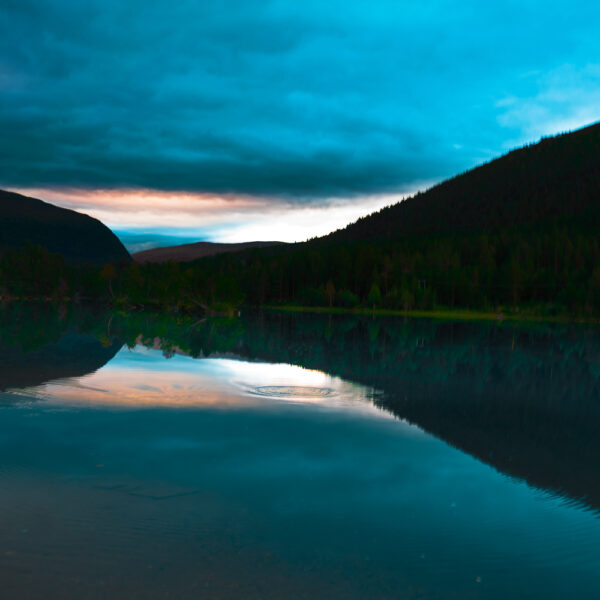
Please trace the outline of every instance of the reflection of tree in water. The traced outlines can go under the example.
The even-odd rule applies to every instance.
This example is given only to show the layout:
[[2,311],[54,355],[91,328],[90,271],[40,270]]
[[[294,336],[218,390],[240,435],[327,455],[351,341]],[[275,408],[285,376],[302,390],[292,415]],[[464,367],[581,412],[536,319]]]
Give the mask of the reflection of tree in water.
[[268,332],[269,339],[262,352],[263,359],[283,361],[321,370],[383,390],[384,395],[376,400],[378,405],[411,422],[504,472],[527,480],[531,484],[563,494],[595,508],[600,508],[600,482],[596,476],[600,460],[600,438],[596,435],[600,421],[600,329],[542,325],[517,327],[484,323],[447,323],[421,320],[332,318],[301,315],[269,315],[257,335],[258,340]]
[[[131,347],[140,342],[163,351],[167,357],[176,352],[195,356],[236,356],[251,360],[288,363],[322,371],[384,391],[375,403],[396,415],[406,419],[507,474],[522,478],[534,485],[572,498],[600,510],[600,480],[596,477],[600,458],[600,437],[596,434],[600,421],[600,329],[571,326],[535,325],[523,326],[489,323],[452,323],[423,320],[270,313],[250,314],[241,319],[200,319],[178,315],[138,313],[110,315],[85,311],[47,311],[38,315],[30,309],[5,307],[0,314],[3,377],[18,371],[14,364],[49,366],[43,375],[49,379],[57,376],[50,366],[71,364],[71,368],[95,370],[115,354],[121,341]],[[46,348],[35,348],[36,355],[26,354],[36,340],[45,340]]]

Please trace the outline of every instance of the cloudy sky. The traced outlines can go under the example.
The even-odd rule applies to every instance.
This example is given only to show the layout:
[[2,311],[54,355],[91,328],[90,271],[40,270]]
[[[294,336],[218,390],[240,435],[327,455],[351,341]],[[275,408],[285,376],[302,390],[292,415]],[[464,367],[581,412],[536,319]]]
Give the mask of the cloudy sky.
[[3,0],[0,9],[0,185],[98,216],[131,243],[197,239],[236,241],[255,239],[301,240],[341,227],[360,216],[538,137],[576,128],[600,119],[600,7],[599,1],[514,0],[328,1],[301,0],[85,0]]

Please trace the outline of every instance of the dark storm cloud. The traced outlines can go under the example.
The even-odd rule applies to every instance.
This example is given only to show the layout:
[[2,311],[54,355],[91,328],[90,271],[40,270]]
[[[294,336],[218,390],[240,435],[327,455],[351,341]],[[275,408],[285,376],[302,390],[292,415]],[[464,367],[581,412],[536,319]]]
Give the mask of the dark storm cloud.
[[[453,3],[442,0],[419,3],[398,2],[252,2],[232,0],[207,2],[3,1],[0,16],[0,185],[15,187],[145,188],[259,195],[301,200],[409,189],[417,182],[443,178],[502,151],[507,139],[517,142],[568,121],[589,118],[594,88],[600,80],[596,24],[600,13],[595,2],[554,3],[550,2]],[[579,100],[556,98],[553,94],[568,79]]]

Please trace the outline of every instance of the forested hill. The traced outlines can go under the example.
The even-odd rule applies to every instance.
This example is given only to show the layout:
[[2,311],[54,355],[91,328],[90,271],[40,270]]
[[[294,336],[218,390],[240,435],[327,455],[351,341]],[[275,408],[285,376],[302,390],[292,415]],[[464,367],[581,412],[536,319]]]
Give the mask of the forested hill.
[[439,184],[428,190],[359,220],[342,230],[337,231],[324,238],[331,241],[345,240],[349,241],[392,238],[408,235],[437,234],[493,231],[519,225],[544,222],[561,222],[574,219],[587,226],[600,225],[600,122],[580,130],[543,139],[538,143],[518,149],[488,163]]
[[51,253],[62,255],[69,263],[78,265],[87,264],[102,265],[111,262],[129,262],[131,258],[123,245],[112,231],[98,220],[72,210],[61,208],[37,199],[10,192],[0,190],[0,251],[25,248],[28,244],[39,246]]
[[162,247],[155,248],[138,252],[131,256],[137,263],[165,263],[169,261],[182,262],[190,262],[208,256],[214,256],[218,254],[233,252],[238,252],[243,250],[259,248],[283,244],[282,242],[262,241],[255,242],[235,243],[225,243],[199,242],[174,246]]

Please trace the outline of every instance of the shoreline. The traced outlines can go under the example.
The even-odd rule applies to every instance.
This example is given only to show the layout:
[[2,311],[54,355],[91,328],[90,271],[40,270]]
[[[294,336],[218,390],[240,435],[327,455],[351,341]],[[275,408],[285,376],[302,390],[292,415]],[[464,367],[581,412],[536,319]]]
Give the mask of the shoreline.
[[541,315],[524,311],[520,312],[491,312],[461,309],[405,310],[377,308],[373,309],[362,307],[351,308],[319,306],[287,305],[262,305],[258,306],[242,305],[224,310],[190,304],[162,304],[158,301],[143,304],[139,303],[105,302],[90,298],[77,299],[66,297],[26,297],[20,298],[0,296],[0,306],[14,303],[54,305],[75,305],[84,308],[104,308],[112,311],[137,313],[142,312],[172,314],[201,315],[205,317],[222,317],[235,318],[246,310],[255,310],[276,312],[366,316],[382,316],[453,321],[494,322],[500,324],[505,322],[518,323],[544,323],[594,325],[600,325],[600,317],[572,317],[564,314],[558,315]]
[[571,317],[564,315],[549,316],[521,313],[488,312],[480,311],[446,309],[426,310],[407,310],[355,308],[307,306],[295,305],[261,305],[260,310],[287,312],[330,314],[373,316],[400,316],[408,318],[423,318],[441,320],[479,321],[493,321],[501,324],[506,321],[515,322],[540,322],[570,324],[581,324],[596,325],[600,324],[600,318]]

